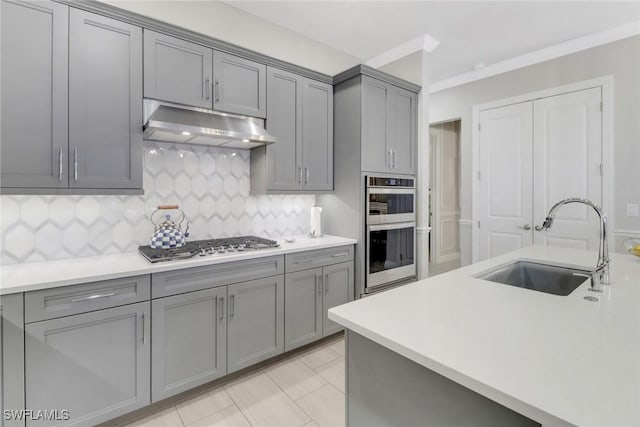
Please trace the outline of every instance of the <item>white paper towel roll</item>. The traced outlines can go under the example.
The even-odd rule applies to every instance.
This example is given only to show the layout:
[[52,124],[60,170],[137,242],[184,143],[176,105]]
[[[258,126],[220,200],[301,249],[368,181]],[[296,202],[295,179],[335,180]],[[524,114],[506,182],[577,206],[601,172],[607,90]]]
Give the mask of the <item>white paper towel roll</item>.
[[314,206],[310,208],[310,233],[309,233],[311,237],[322,237],[322,207]]

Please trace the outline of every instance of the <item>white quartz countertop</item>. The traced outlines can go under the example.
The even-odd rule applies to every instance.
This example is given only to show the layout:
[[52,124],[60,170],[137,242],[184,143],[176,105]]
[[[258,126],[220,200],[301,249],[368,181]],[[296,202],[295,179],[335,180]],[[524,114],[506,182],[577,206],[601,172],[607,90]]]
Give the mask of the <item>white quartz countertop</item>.
[[[515,259],[537,260],[562,265],[592,268],[596,264],[597,253],[568,249],[532,246],[511,253],[330,309],[329,318],[351,330],[400,354],[415,362],[546,426],[640,426],[640,259],[629,255],[613,254],[610,271],[612,284],[599,294],[588,290],[588,280],[568,296],[558,296],[477,279],[470,276]],[[597,296],[598,302],[585,301],[584,296]]]
[[6,265],[0,266],[0,295],[44,289],[108,279],[167,271],[270,256],[355,244],[357,240],[334,236],[324,236],[320,238],[312,238],[305,236],[291,236],[295,238],[295,242],[288,242],[283,238],[276,239],[281,247],[275,248],[222,254],[208,255],[203,257],[197,256],[190,259],[155,263],[150,263],[136,252],[41,262]]

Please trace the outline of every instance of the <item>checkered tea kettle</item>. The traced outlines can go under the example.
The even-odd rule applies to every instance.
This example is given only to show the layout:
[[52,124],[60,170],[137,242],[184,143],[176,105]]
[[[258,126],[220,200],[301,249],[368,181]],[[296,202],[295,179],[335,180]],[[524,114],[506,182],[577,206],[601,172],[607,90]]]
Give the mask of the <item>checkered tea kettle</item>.
[[[189,222],[187,221],[185,230],[182,232],[182,224],[185,220],[185,215],[178,205],[159,205],[156,210],[152,213],[150,218],[155,227],[154,232],[150,241],[150,247],[157,249],[165,249],[178,248],[184,245],[187,237],[189,236]],[[164,210],[177,210],[181,215],[181,220],[177,223],[171,220],[171,215],[167,214],[164,215],[165,220],[160,223],[156,223],[153,218],[156,213]]]

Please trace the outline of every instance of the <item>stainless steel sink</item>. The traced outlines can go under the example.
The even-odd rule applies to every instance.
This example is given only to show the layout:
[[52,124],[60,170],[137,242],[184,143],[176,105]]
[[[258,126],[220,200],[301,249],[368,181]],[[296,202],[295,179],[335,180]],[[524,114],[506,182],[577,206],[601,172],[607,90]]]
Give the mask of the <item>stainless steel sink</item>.
[[494,282],[561,296],[567,296],[587,280],[590,278],[590,271],[550,265],[528,261],[519,260],[514,262],[491,269],[480,273],[473,277]]

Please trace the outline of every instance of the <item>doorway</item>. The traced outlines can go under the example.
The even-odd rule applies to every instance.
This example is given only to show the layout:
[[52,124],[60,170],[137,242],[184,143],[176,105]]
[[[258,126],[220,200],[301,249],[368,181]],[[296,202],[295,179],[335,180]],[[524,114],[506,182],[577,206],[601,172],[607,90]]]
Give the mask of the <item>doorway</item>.
[[431,276],[445,272],[460,267],[460,240],[459,236],[460,204],[460,135],[461,123],[459,119],[430,125],[429,131],[430,139],[430,170],[429,207],[429,220],[431,229],[429,243],[429,271]]

